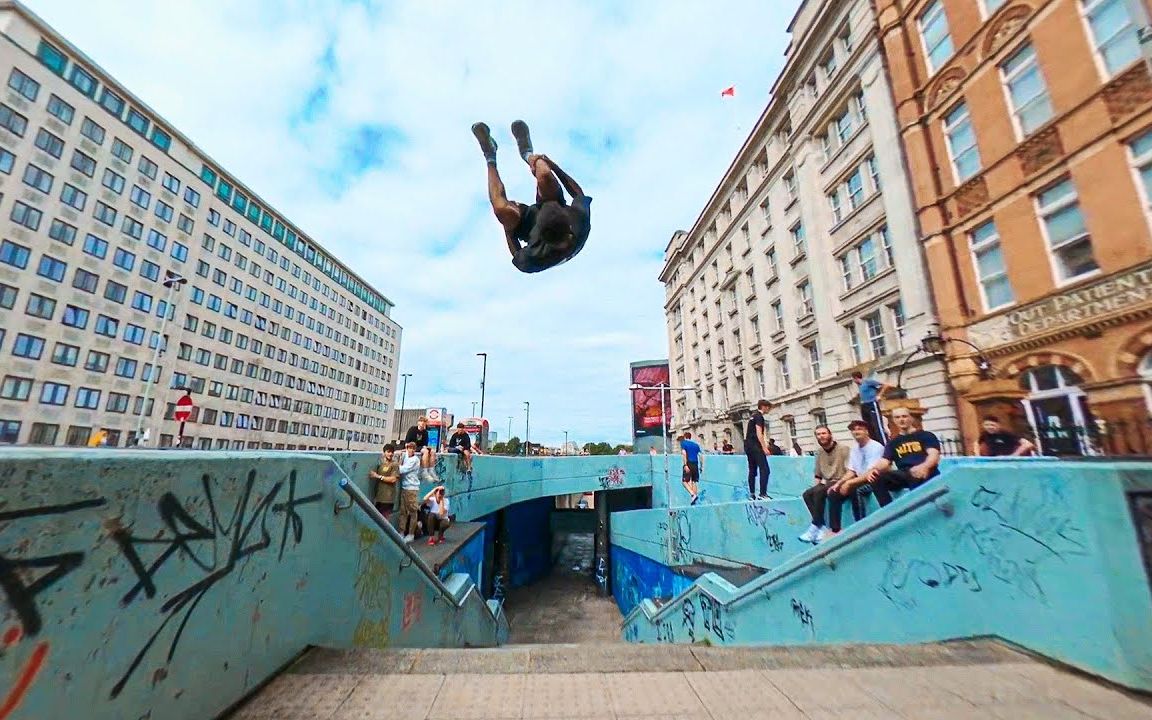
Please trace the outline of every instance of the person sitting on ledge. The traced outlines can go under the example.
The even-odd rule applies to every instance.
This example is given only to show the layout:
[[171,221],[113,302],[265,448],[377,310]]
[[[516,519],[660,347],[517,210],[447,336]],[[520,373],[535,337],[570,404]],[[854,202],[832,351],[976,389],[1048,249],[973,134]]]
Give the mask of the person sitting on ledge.
[[1032,454],[1036,447],[1033,443],[1013,433],[1003,430],[999,419],[995,416],[990,415],[984,417],[982,424],[983,431],[978,440],[979,449],[978,454],[982,456],[1027,456]]
[[819,538],[820,543],[840,533],[842,522],[842,504],[846,498],[851,498],[854,520],[859,521],[865,517],[865,497],[871,490],[867,483],[868,471],[883,457],[885,446],[871,438],[869,424],[862,420],[855,420],[849,423],[848,428],[854,440],[850,447],[846,471],[842,478],[828,488],[828,529]]
[[445,532],[452,523],[449,513],[449,500],[446,495],[446,489],[442,484],[432,489],[424,498],[424,502],[428,507],[427,521],[428,521],[427,533],[429,537],[427,544],[430,546],[445,542]]
[[457,455],[458,465],[461,465],[465,471],[470,471],[472,468],[471,456],[472,458],[472,445],[470,436],[466,431],[463,422],[457,424],[456,430],[449,439],[448,448],[448,452]]
[[941,447],[938,437],[930,432],[916,429],[914,419],[909,409],[904,407],[896,407],[891,410],[891,419],[901,433],[888,441],[882,457],[866,475],[880,506],[884,507],[892,502],[891,491],[899,489],[915,489],[940,473],[938,467],[941,457]]

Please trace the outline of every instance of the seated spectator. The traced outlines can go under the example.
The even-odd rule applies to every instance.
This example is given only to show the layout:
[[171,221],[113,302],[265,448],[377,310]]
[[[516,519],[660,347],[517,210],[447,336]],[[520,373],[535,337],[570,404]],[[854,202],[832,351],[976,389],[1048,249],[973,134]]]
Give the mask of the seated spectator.
[[735,454],[734,446],[731,443],[729,438],[726,437],[721,449],[722,454],[730,455]]
[[457,455],[458,461],[458,465],[462,465],[464,470],[469,471],[472,469],[472,445],[470,436],[466,431],[463,423],[458,423],[456,430],[449,439],[448,448],[448,452]]
[[989,415],[984,418],[982,424],[983,433],[978,438],[979,455],[999,457],[1008,456],[1025,456],[1033,454],[1035,447],[1033,443],[1013,433],[1005,431],[997,417]]
[[400,476],[399,463],[395,457],[395,446],[390,443],[383,447],[383,453],[379,463],[369,474],[370,478],[376,480],[375,506],[386,518],[390,517],[394,509],[396,497],[397,486]]
[[903,407],[896,407],[891,412],[891,417],[900,434],[894,437],[887,443],[881,460],[866,475],[879,504],[882,508],[892,502],[891,491],[899,489],[915,489],[940,473],[938,467],[941,458],[940,441],[934,433],[915,429],[915,421],[910,411]]
[[825,426],[818,426],[815,431],[818,448],[815,454],[815,484],[803,492],[803,499],[811,515],[811,523],[807,530],[798,537],[801,541],[815,543],[821,539],[825,529],[825,510],[829,487],[845,476],[849,454],[849,447],[838,443],[834,440],[831,430]]
[[828,488],[828,528],[821,534],[819,541],[827,540],[840,532],[842,520],[842,504],[846,498],[851,498],[854,519],[858,521],[865,517],[865,500],[871,489],[867,483],[868,472],[883,456],[885,446],[871,438],[869,424],[862,420],[853,420],[848,427],[853,439],[849,452],[845,474]]
[[770,455],[779,456],[783,456],[787,453],[777,444],[774,438],[770,438],[768,442],[768,450]]
[[451,518],[449,512],[449,500],[446,496],[445,486],[441,485],[434,488],[423,498],[428,507],[427,522],[426,530],[429,537],[427,544],[430,546],[445,542],[445,532],[451,524]]
[[431,482],[438,482],[438,478],[435,473],[435,449],[429,445],[429,434],[427,428],[427,417],[420,416],[416,425],[408,429],[406,436],[405,443],[415,443],[420,457],[420,476]]

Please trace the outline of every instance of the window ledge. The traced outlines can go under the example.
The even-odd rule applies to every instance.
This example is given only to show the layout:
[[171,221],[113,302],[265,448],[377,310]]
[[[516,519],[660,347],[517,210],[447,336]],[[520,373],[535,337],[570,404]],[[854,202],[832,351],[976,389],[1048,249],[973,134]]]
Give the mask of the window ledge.
[[861,123],[843,143],[831,153],[822,165],[820,169],[821,174],[826,173],[832,164],[833,164],[845,154],[847,147],[848,149],[870,124],[866,115],[860,117]]
[[796,265],[807,257],[807,253],[806,250],[800,252],[796,254],[789,260],[789,264],[792,266]]

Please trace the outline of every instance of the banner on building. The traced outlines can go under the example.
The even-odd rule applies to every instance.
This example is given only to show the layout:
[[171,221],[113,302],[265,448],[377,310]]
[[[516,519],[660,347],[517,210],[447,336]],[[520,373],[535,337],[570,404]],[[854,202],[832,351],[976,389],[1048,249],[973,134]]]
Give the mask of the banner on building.
[[[661,437],[670,425],[671,405],[671,395],[669,390],[663,391],[663,404],[661,400],[661,391],[657,389],[637,389],[632,391],[632,406],[634,438]],[[670,373],[668,361],[655,361],[631,363],[631,384],[648,387],[670,384]]]

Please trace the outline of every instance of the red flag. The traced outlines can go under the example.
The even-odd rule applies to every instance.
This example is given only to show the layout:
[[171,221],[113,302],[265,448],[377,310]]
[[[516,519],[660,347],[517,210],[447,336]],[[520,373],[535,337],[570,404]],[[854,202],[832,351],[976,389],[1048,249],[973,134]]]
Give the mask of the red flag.
[[721,94],[722,97],[734,97],[735,93],[735,86],[730,86],[722,91]]

